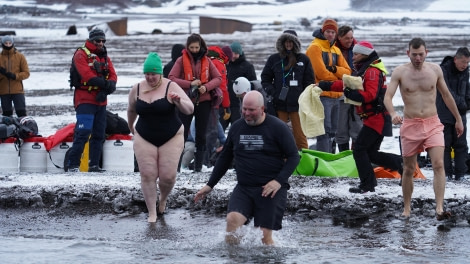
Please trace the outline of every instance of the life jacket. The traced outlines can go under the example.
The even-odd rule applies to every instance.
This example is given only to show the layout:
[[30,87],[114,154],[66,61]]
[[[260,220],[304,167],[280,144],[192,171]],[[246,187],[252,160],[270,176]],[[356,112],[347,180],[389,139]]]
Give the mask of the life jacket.
[[[88,65],[93,68],[99,73],[103,74],[106,81],[109,77],[108,63],[106,58],[105,58],[103,67],[101,67],[101,63],[96,59],[96,55],[91,53],[89,49],[84,45],[81,47],[77,48],[74,54],[80,49],[84,51],[87,56]],[[94,86],[90,86],[86,87],[88,82],[83,81],[75,65],[73,58],[72,57],[72,61],[70,69],[70,90],[74,87],[77,89],[86,89],[88,90],[97,89],[100,87]],[[99,67],[95,67],[95,62],[99,63]]]
[[[183,68],[184,72],[184,76],[185,80],[192,81],[195,79],[193,72],[191,60],[187,51],[183,49],[182,56]],[[199,79],[200,79],[203,84],[208,82],[209,80],[209,61],[206,55],[201,58],[201,75]]]
[[363,78],[364,74],[366,73],[368,68],[373,67],[378,69],[382,72],[379,75],[379,81],[378,85],[377,94],[375,98],[371,103],[363,104],[359,107],[357,112],[361,119],[365,119],[372,115],[381,114],[379,113],[385,114],[387,111],[384,104],[384,98],[387,87],[385,83],[385,78],[386,78],[385,74],[387,73],[384,67],[383,68],[383,63],[379,60],[375,61],[366,69],[361,77]]

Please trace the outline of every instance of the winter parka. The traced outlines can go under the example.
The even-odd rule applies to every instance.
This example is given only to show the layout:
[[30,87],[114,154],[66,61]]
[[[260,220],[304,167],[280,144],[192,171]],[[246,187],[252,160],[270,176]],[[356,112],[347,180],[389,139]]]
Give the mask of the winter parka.
[[253,64],[247,61],[244,54],[234,61],[230,61],[227,67],[227,76],[228,86],[227,86],[229,94],[231,108],[235,107],[240,108],[240,101],[233,90],[233,85],[235,81],[238,77],[244,77],[251,81],[257,80],[256,73]]
[[[300,95],[307,86],[314,83],[314,74],[312,66],[309,59],[305,54],[301,53],[301,46],[297,37],[289,33],[283,33],[278,39],[276,43],[276,48],[278,53],[272,54],[268,59],[261,73],[261,83],[267,95],[272,97],[274,107],[276,111],[294,112],[298,112],[299,108],[298,100]],[[297,63],[288,70],[283,69],[288,63],[288,52],[294,52]],[[282,102],[279,98],[283,84],[289,87],[286,99]],[[286,51],[284,44],[287,40],[291,40],[294,45],[292,51]]]
[[13,94],[24,94],[24,88],[22,80],[29,78],[30,74],[28,65],[25,56],[21,53],[14,47],[9,50],[3,49],[0,55],[0,67],[5,68],[6,72],[10,72],[16,75],[16,79],[14,80],[9,79],[4,75],[0,73],[0,95]]
[[[446,84],[454,99],[460,114],[462,118],[462,120],[466,120],[466,113],[470,108],[470,94],[469,71],[469,66],[464,71],[460,71],[456,68],[453,59],[455,58],[452,56],[446,56],[443,60],[440,66],[441,66]],[[456,120],[450,111],[445,104],[440,93],[437,93],[436,100],[436,105],[439,118],[441,122],[445,124],[454,124]]]
[[100,102],[96,100],[97,95],[100,91],[108,89],[108,85],[113,86],[115,91],[117,80],[117,75],[111,60],[107,55],[106,46],[102,50],[98,50],[95,44],[93,44],[90,40],[86,40],[84,47],[77,50],[73,58],[73,62],[81,78],[81,85],[79,89],[75,89],[74,96],[74,107],[76,108],[81,104],[93,104],[102,106],[107,104],[107,100],[101,101]]
[[[328,41],[324,36],[320,28],[312,34],[314,38],[306,51],[306,54],[310,60],[315,74],[315,82],[318,83],[321,81],[334,81],[342,79],[343,74],[351,75],[351,69],[338,47]],[[342,92],[325,91],[320,95],[333,98],[338,98],[342,96]],[[330,72],[325,66],[336,66],[336,72]]]

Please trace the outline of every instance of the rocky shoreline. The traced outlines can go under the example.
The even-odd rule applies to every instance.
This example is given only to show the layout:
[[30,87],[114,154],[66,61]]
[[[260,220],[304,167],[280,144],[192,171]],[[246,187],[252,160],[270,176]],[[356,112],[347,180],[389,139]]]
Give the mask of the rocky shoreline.
[[[138,173],[125,173],[107,172],[102,174],[90,173],[69,174],[65,173],[44,175],[35,173],[21,173],[0,177],[0,208],[8,212],[19,210],[41,210],[51,214],[82,215],[107,214],[120,215],[135,215],[146,212],[145,204],[140,188],[140,178]],[[305,221],[318,218],[332,218],[344,224],[348,224],[373,219],[399,219],[402,211],[402,201],[401,188],[396,180],[380,179],[375,193],[361,195],[348,193],[346,189],[357,184],[358,179],[339,177],[333,178],[292,176],[290,180],[291,188],[288,194],[288,202],[286,214],[300,221]],[[170,196],[167,204],[168,210],[183,209],[217,215],[225,214],[228,199],[235,184],[235,172],[229,172],[203,202],[195,204],[193,200],[195,194],[206,182],[211,173],[182,173],[178,174],[177,182]],[[467,198],[466,191],[470,186],[470,182],[449,182],[446,191],[445,204],[446,210],[451,211],[455,219],[470,222],[470,203]],[[415,191],[412,201],[412,217],[419,219],[433,219],[435,206],[431,180],[415,180]]]

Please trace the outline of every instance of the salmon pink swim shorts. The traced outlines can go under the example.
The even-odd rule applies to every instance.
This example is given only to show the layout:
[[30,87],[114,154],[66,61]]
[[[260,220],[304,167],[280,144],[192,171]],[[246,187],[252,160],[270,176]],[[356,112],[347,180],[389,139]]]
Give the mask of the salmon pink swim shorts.
[[440,120],[436,114],[435,116],[423,119],[419,118],[408,119],[404,119],[400,129],[400,133],[402,149],[402,156],[407,157],[415,155],[420,153],[428,149],[428,148],[440,146],[444,147],[444,136],[443,131],[444,127],[440,121]]

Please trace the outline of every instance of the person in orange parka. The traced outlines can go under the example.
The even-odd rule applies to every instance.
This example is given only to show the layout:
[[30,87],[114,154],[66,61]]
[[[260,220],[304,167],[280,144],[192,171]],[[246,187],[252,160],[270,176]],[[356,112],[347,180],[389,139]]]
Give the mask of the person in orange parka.
[[[323,23],[322,28],[315,30],[312,35],[314,38],[305,53],[309,58],[311,62],[315,76],[315,82],[326,81],[332,82],[341,79],[344,74],[351,75],[351,70],[340,49],[335,45],[336,37],[338,30],[338,26],[336,21],[332,19],[326,19]],[[317,137],[316,149],[325,152],[334,153],[336,148],[335,138],[337,127],[339,108],[339,98],[344,94],[341,92],[325,91],[320,94],[320,99],[323,105],[325,117],[324,122],[325,134]]]

